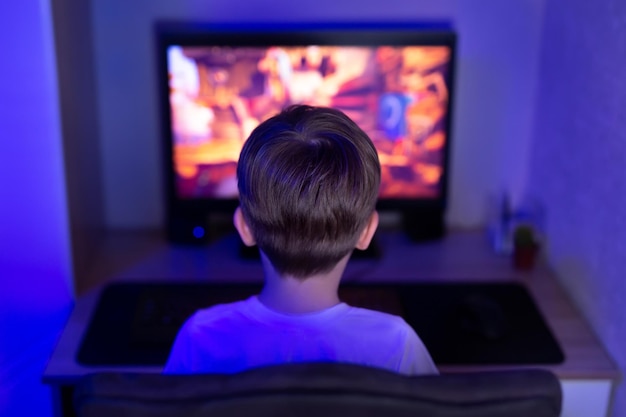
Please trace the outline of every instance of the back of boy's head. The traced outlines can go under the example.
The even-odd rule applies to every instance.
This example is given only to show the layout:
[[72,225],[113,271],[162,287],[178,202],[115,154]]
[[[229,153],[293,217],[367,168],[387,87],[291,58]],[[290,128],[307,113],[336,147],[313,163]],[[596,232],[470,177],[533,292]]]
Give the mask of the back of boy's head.
[[300,105],[290,107],[259,125],[251,134],[242,149],[237,169],[241,211],[260,249],[268,258],[278,273],[303,279],[318,273],[328,272],[344,257],[352,251],[375,208],[380,184],[380,166],[376,150],[368,135],[343,113],[337,110]]

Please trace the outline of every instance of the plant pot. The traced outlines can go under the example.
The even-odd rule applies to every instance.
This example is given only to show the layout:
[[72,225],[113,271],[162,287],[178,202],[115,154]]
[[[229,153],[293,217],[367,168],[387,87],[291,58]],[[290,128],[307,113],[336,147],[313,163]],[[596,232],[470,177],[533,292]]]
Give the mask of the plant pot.
[[513,253],[513,265],[515,269],[520,270],[532,270],[535,264],[538,251],[538,245],[525,245],[523,246],[515,246]]

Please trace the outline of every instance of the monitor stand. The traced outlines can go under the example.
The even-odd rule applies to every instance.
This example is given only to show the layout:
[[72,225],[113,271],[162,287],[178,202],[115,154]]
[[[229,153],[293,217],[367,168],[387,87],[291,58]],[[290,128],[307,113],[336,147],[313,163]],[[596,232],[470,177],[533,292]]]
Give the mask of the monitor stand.
[[260,254],[257,246],[256,245],[252,246],[247,246],[243,244],[240,240],[239,245],[239,257],[246,260],[260,260]]
[[352,254],[351,259],[365,259],[363,260],[372,259],[380,259],[382,254],[381,246],[378,242],[375,234],[368,247],[364,250],[355,249]]

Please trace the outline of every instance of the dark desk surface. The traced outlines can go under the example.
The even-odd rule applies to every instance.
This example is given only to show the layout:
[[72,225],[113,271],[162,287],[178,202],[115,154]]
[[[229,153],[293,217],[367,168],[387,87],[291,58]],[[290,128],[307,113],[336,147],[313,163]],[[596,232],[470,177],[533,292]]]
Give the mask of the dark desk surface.
[[[540,366],[554,371],[561,379],[598,379],[616,381],[620,378],[619,370],[571,302],[553,274],[542,262],[531,272],[514,271],[509,258],[493,254],[484,235],[479,232],[453,232],[441,241],[419,244],[411,243],[402,233],[388,232],[377,235],[384,254],[379,260],[351,260],[344,275],[344,282],[357,283],[391,282],[395,283],[488,281],[493,282],[520,282],[526,286],[561,346],[566,358],[562,364]],[[96,263],[91,285],[83,285],[84,292],[79,294],[73,311],[43,374],[43,382],[55,385],[69,384],[86,373],[108,370],[159,372],[160,367],[83,367],[75,361],[80,342],[91,317],[103,283],[128,280],[136,282],[162,280],[169,282],[183,281],[214,282],[262,282],[262,272],[259,260],[242,260],[237,257],[238,241],[235,236],[228,236],[204,247],[173,246],[152,234],[113,233],[108,238]],[[474,366],[456,365],[439,367],[442,372],[459,372],[475,370],[496,370],[512,366]]]

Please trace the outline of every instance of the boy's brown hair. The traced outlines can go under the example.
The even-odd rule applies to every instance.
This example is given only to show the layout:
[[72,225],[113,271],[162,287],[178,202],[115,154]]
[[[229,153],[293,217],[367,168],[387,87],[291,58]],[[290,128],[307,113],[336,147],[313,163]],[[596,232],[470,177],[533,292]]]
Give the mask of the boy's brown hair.
[[303,279],[315,274],[330,271],[341,259],[352,251],[375,208],[380,184],[380,165],[375,147],[365,132],[343,113],[335,109],[297,105],[288,108],[260,124],[251,134],[242,148],[237,169],[238,185],[241,211],[260,249],[268,258],[278,273]]

